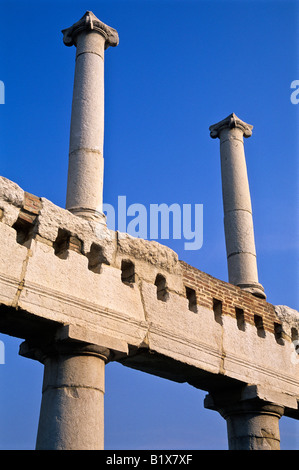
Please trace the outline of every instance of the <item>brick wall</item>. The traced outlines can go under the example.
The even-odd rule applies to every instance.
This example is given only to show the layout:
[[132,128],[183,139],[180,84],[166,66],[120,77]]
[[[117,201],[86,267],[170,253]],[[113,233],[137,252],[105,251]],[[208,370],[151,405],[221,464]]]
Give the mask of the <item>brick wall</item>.
[[258,298],[249,293],[242,290],[238,287],[215,278],[193,267],[182,261],[180,261],[183,273],[183,281],[185,286],[195,290],[197,301],[197,305],[211,309],[216,312],[216,306],[219,314],[219,307],[220,305],[221,315],[228,315],[234,318],[240,322],[242,316],[245,323],[253,324],[259,330],[263,330],[275,334],[278,340],[286,339],[281,330],[281,323],[278,319],[275,313],[274,306],[263,299]]

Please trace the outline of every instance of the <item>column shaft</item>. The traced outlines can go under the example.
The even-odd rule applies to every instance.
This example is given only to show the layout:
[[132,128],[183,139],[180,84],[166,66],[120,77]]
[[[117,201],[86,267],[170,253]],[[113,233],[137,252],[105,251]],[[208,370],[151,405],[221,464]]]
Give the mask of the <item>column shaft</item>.
[[74,84],[71,121],[69,161],[66,209],[77,215],[89,218],[101,217],[102,210],[104,161],[103,156],[104,122],[104,48],[105,38],[96,32],[83,33],[78,35]]
[[44,359],[44,374],[42,399],[36,447],[37,450],[100,450],[104,448],[104,391],[105,357],[94,348],[79,347],[76,349],[56,352],[48,354]]
[[227,257],[229,282],[259,297],[265,298],[264,289],[258,281],[258,275],[254,235],[251,201],[248,179],[244,148],[243,136],[250,137],[252,126],[242,122],[233,114],[219,123],[210,127],[211,134],[212,138],[219,137],[220,141],[221,169],[223,202],[224,214],[224,223]]
[[70,138],[69,161],[66,208],[76,215],[105,224],[105,217],[103,213],[103,176],[104,166],[103,151],[104,129],[104,51],[110,46],[116,46],[118,42],[118,35],[115,29],[103,24],[92,12],[88,11],[77,23],[63,31],[65,45],[69,46],[76,45],[76,59],[71,120]]
[[236,128],[231,130],[226,129],[222,131],[220,141],[221,167],[224,216],[224,223],[228,264],[229,280],[232,284],[243,285],[254,283],[258,283],[258,277],[255,246],[251,203],[244,150],[243,135],[240,129]]

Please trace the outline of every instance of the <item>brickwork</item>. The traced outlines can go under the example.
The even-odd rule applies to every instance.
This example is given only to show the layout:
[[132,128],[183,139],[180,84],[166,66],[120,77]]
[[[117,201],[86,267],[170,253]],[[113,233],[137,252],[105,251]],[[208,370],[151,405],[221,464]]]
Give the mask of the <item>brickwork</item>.
[[222,306],[222,315],[229,315],[237,320],[237,312],[243,311],[244,321],[266,331],[275,334],[278,338],[281,334],[284,339],[289,339],[281,330],[281,325],[275,314],[274,306],[263,299],[258,298],[249,293],[242,290],[238,287],[215,278],[193,267],[180,260],[183,274],[183,281],[185,286],[194,289],[196,293],[197,303],[200,306],[212,309],[216,301],[220,301]]

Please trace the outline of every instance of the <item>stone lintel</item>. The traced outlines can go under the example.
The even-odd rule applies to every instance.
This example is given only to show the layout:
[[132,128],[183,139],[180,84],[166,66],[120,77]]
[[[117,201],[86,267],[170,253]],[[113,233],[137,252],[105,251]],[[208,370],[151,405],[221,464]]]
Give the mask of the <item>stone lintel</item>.
[[92,31],[98,32],[100,34],[105,38],[105,50],[110,46],[114,47],[118,45],[119,39],[117,31],[109,26],[105,24],[96,17],[91,11],[87,11],[79,21],[74,24],[70,27],[62,30],[63,36],[63,41],[66,46],[76,45],[76,39],[77,35],[83,31],[89,32]]
[[230,129],[237,128],[242,130],[244,137],[249,138],[252,134],[252,132],[253,126],[244,122],[237,117],[234,113],[232,113],[223,120],[209,127],[210,133],[211,138],[215,138],[220,137],[220,131],[226,128]]

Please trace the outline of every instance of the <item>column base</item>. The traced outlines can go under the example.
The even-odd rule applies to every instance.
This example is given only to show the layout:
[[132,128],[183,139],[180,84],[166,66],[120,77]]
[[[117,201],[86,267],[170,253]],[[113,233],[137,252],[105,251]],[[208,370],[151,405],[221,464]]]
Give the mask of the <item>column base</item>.
[[95,209],[84,208],[80,207],[77,207],[73,208],[67,208],[68,211],[77,216],[80,217],[85,218],[83,219],[94,221],[103,225],[106,225],[106,217],[104,213],[100,212]]
[[250,293],[255,296],[259,298],[266,299],[266,295],[264,291],[264,289],[262,285],[258,283],[250,283],[246,284],[237,284],[237,286],[241,288],[243,290]]

